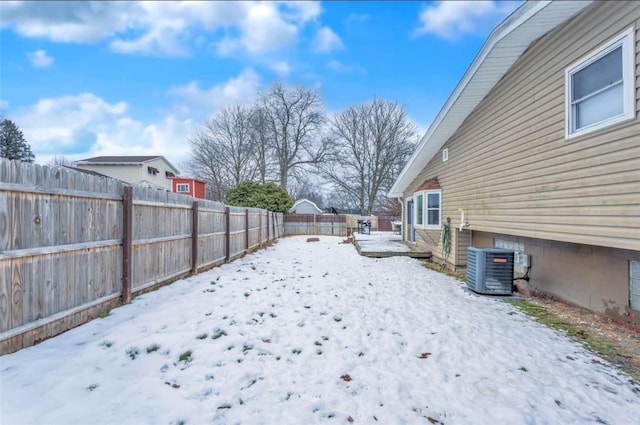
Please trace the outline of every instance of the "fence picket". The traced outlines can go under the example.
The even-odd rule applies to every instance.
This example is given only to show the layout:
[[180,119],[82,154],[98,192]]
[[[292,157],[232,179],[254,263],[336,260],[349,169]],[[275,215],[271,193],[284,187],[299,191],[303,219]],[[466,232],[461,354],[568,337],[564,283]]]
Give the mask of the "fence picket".
[[204,268],[230,261],[263,244],[263,215],[274,214],[273,238],[282,237],[285,227],[274,225],[282,215],[260,210],[226,206],[218,202],[206,201],[164,191],[129,186],[118,180],[79,172],[63,167],[48,167],[0,159],[0,354],[9,353],[74,327],[119,304],[129,302],[134,293],[159,285]]

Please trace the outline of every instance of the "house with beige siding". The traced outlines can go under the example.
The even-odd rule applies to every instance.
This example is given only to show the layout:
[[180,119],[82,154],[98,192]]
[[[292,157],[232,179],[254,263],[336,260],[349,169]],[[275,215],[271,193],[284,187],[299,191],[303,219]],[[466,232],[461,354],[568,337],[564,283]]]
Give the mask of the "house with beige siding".
[[[528,1],[495,28],[429,128],[388,194],[403,202],[403,239],[433,253],[436,261],[443,261],[442,229],[449,229],[451,248],[445,264],[451,269],[465,270],[468,246],[505,248],[530,255],[530,281],[518,281],[519,290],[539,292],[640,325],[640,122],[638,118],[640,70],[639,40],[640,2]],[[522,275],[525,265],[516,263],[515,274]]]
[[173,189],[172,180],[179,172],[173,165],[162,156],[99,156],[78,161],[74,164],[78,168],[95,172],[124,181],[131,184],[158,188],[170,191]]

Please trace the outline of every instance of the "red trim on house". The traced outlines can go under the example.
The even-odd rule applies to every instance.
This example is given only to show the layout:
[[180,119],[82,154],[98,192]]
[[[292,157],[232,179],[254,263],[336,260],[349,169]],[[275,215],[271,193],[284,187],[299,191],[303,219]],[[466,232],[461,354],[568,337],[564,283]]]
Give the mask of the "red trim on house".
[[441,187],[437,178],[438,177],[431,179],[427,180],[414,191],[416,192],[426,190],[437,189],[441,189]]

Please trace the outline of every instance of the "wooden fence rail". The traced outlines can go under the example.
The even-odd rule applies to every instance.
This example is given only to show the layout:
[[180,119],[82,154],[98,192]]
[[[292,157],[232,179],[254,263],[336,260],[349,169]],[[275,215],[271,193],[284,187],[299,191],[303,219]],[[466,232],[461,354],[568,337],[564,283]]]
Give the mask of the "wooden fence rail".
[[284,227],[286,235],[322,235],[345,236],[349,234],[347,219],[345,215],[327,215],[305,214],[288,214],[284,216]]
[[117,180],[75,171],[61,167],[52,168],[0,159],[0,354],[10,353],[77,326],[118,305],[130,302],[132,295],[216,265],[236,259],[284,235],[284,215],[263,210],[228,206],[221,203],[197,199],[164,191],[129,186]]

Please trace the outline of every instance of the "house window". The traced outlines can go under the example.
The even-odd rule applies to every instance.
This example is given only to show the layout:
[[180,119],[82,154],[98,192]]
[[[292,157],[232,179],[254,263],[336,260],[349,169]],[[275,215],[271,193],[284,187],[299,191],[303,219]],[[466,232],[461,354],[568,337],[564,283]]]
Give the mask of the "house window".
[[424,222],[424,194],[419,194],[421,195],[417,195],[415,203],[416,213],[415,211],[416,225],[418,226],[422,226]]
[[189,193],[190,191],[190,189],[189,184],[177,184],[177,193]]
[[566,69],[565,73],[566,103],[566,138],[570,138],[606,127],[635,117],[635,72],[634,29],[630,28],[610,41],[605,45]]
[[448,148],[445,148],[442,152],[442,161],[445,162],[447,161],[449,157],[449,153]]
[[152,175],[156,175],[160,172],[159,171],[157,168],[149,166],[148,169],[148,173]]
[[431,190],[418,193],[415,197],[415,215],[416,227],[428,229],[440,229],[441,225],[441,190]]

